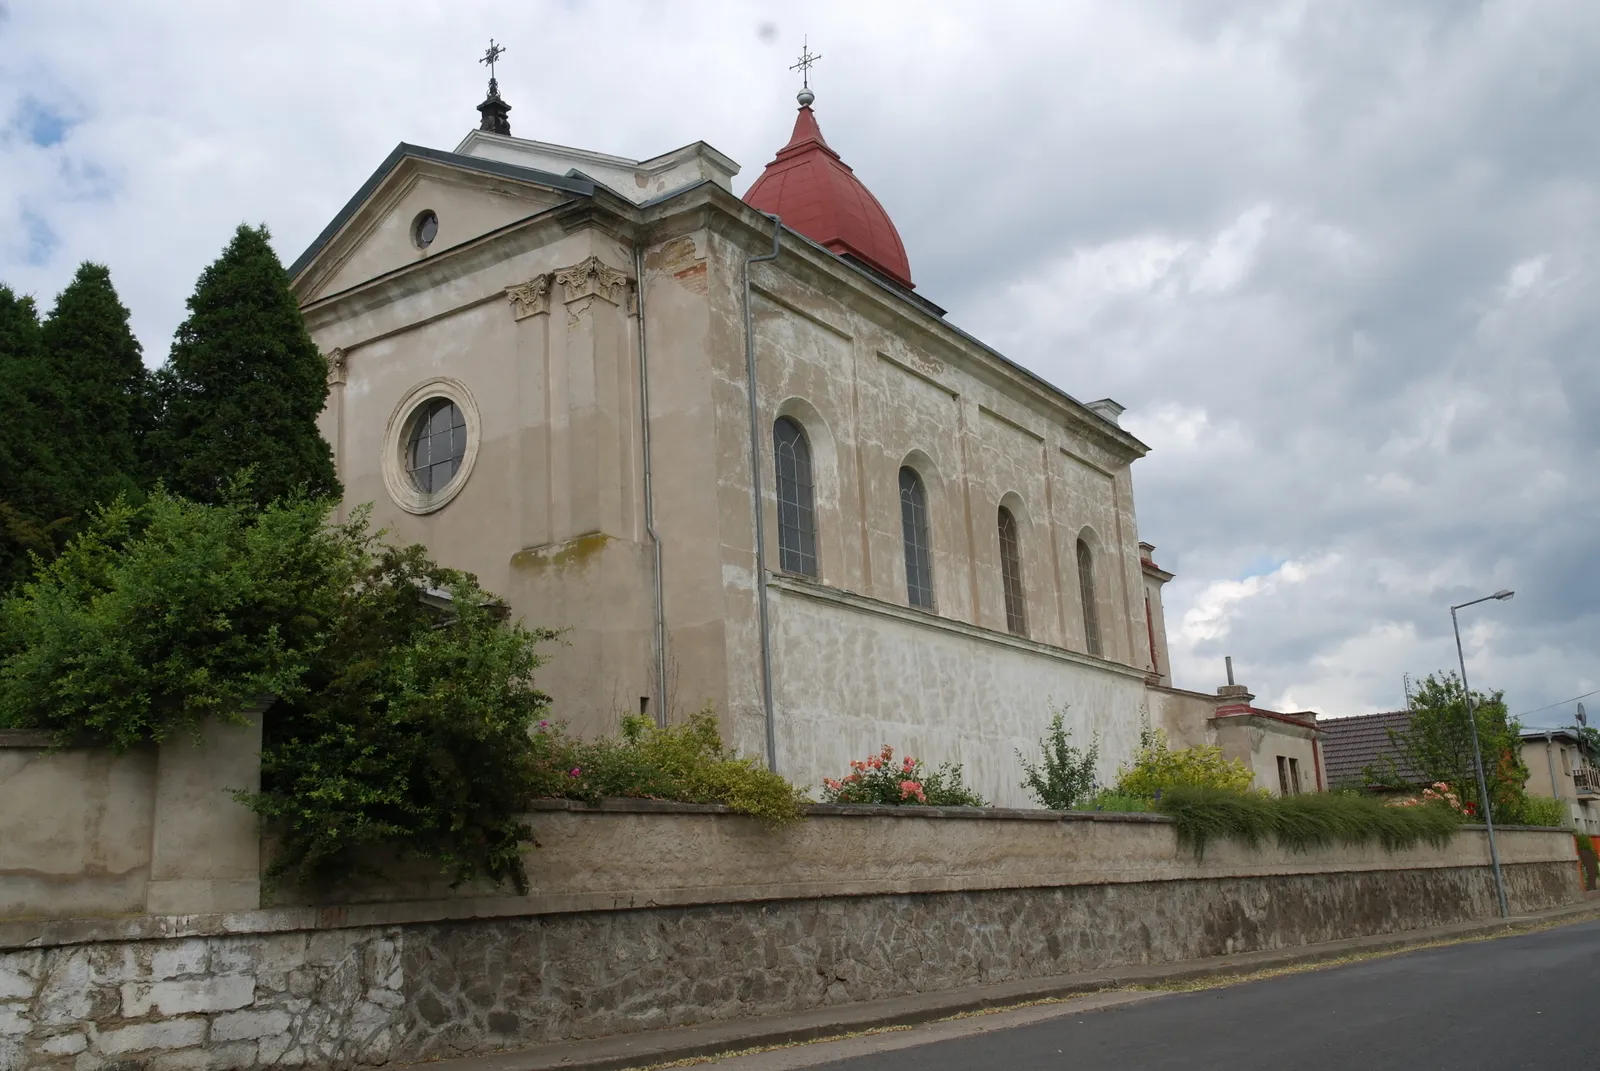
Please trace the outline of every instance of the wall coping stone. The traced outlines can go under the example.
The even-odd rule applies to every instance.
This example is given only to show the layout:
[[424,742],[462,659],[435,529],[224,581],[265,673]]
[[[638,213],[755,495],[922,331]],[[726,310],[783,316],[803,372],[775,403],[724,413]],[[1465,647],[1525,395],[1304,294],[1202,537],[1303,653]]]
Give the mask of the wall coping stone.
[[[1041,808],[949,807],[814,803],[800,807],[802,815],[846,817],[886,817],[910,819],[934,819],[1120,822],[1133,823],[1175,824],[1177,820],[1165,814],[1146,812],[1059,811]],[[743,813],[725,805],[688,803],[647,798],[607,797],[594,803],[562,798],[535,799],[525,806],[528,811],[568,811],[578,813],[632,813],[723,814],[746,817]],[[1505,824],[1496,824],[1495,831],[1569,831],[1566,827]],[[1461,831],[1482,831],[1485,827],[1480,823],[1462,823]]]
[[[1158,813],[1062,811],[1022,808],[907,806],[859,804],[814,804],[800,807],[802,815],[856,818],[888,817],[911,819],[939,819],[1025,821],[1074,821],[1174,824],[1176,819]],[[744,815],[727,805],[685,803],[652,799],[628,798],[605,798],[595,803],[566,799],[542,799],[530,801],[527,811],[568,811],[580,813],[655,813]]]
[[29,730],[0,730],[0,748],[31,749],[46,749],[55,746],[55,739],[51,733]]

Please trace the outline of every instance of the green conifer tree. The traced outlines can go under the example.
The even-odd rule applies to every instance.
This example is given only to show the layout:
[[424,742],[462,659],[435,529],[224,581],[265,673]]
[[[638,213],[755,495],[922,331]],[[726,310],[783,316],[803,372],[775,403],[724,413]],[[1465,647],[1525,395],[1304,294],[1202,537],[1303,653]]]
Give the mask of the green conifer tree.
[[105,266],[86,262],[80,266],[71,283],[63,290],[41,332],[45,368],[63,404],[62,418],[52,437],[58,457],[70,481],[75,515],[86,515],[94,505],[110,503],[119,494],[135,491],[147,483],[141,457],[148,421],[148,392],[141,348],[128,326],[129,312],[121,303]]
[[41,330],[33,298],[19,295],[0,284],[0,410],[7,418],[0,422],[0,591],[13,586],[31,573],[31,554],[52,555],[73,517],[71,483],[53,446],[52,433],[64,416],[64,405],[43,356]]
[[230,480],[247,467],[253,469],[252,494],[262,504],[300,489],[318,497],[340,493],[330,450],[315,426],[327,394],[327,363],[308,335],[286,273],[270,244],[266,227],[240,226],[220,258],[203,272],[188,303],[190,316],[178,329],[167,365],[156,375],[162,411],[152,446],[158,473],[173,492],[204,502],[220,502]]

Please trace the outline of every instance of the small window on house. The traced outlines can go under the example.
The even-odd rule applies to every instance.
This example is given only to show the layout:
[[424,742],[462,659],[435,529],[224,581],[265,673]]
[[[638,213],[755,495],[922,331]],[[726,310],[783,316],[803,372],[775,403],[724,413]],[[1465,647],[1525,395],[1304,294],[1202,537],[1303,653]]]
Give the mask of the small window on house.
[[903,542],[906,569],[908,600],[911,605],[932,610],[934,605],[933,575],[926,490],[920,476],[911,467],[903,467],[898,475],[902,512]]
[[420,249],[426,249],[431,245],[437,235],[439,223],[436,213],[431,210],[425,210],[417,215],[413,221],[411,231],[412,240],[415,246]]
[[1572,772],[1569,749],[1563,747],[1560,750],[1562,771],[1564,775],[1570,776]]
[[785,417],[775,422],[773,433],[777,490],[779,562],[781,570],[816,577],[818,573],[812,468],[809,446],[803,430],[795,420]]
[[1018,635],[1027,635],[1026,612],[1017,524],[1013,514],[1008,508],[1001,506],[998,512],[998,538],[1008,631]]
[[1289,776],[1289,781],[1292,794],[1299,795],[1303,790],[1300,775],[1299,763],[1297,758],[1291,757],[1288,758]]
[[1092,553],[1086,541],[1081,538],[1077,541],[1076,553],[1086,647],[1088,653],[1098,657],[1103,655],[1097,604]]
[[1280,791],[1280,795],[1285,796],[1290,795],[1290,785],[1288,767],[1288,763],[1285,757],[1280,755],[1276,759]]

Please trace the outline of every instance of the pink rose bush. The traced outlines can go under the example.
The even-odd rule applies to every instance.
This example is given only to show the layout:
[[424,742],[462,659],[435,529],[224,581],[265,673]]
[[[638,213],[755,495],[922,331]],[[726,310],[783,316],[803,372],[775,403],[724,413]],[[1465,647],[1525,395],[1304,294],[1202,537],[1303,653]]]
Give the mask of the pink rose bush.
[[955,806],[987,806],[986,800],[962,784],[962,769],[959,764],[945,763],[935,771],[929,771],[921,760],[908,755],[896,761],[893,748],[886,743],[879,752],[863,760],[852,760],[849,764],[851,772],[839,779],[823,778],[823,799],[825,803],[854,804]]

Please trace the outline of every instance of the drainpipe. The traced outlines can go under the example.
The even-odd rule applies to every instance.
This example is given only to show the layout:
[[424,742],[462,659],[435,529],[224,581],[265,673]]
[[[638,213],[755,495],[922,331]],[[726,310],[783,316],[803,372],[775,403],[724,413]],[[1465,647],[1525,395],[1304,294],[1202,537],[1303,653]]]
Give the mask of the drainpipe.
[[1548,770],[1552,797],[1559,800],[1564,798],[1558,790],[1554,769],[1552,749],[1552,734],[1547,731],[1545,739]]
[[754,529],[761,665],[761,680],[768,767],[773,773],[778,771],[772,680],[766,553],[762,483],[761,436],[751,300],[750,266],[755,263],[773,261],[779,257],[782,227],[779,216],[763,213],[774,223],[771,254],[746,258],[743,267],[743,303],[750,434],[750,453],[754,518]]
[[653,496],[650,403],[646,337],[644,264],[641,244],[635,244],[634,257],[637,303],[637,321],[640,388],[644,515],[645,528],[652,544],[654,569],[654,642],[656,662],[656,686],[657,690],[655,720],[657,726],[665,727],[668,719],[667,703],[666,664],[667,653],[664,614],[663,561],[662,542],[655,526]]

